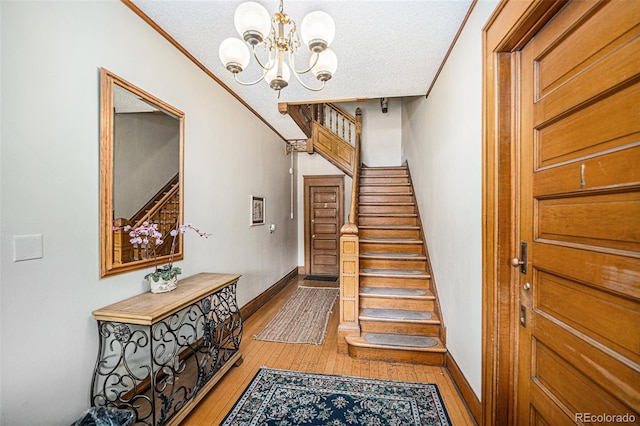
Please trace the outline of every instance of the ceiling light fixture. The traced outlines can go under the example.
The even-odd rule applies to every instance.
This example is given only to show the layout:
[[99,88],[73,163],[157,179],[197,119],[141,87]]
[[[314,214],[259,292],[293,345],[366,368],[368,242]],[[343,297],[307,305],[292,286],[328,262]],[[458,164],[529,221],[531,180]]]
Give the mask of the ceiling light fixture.
[[[283,4],[281,0],[279,12],[270,17],[268,11],[257,2],[246,2],[239,5],[235,12],[234,21],[236,29],[245,42],[237,38],[227,38],[220,44],[219,55],[222,62],[237,82],[243,85],[252,85],[264,80],[280,95],[280,90],[286,87],[292,73],[304,88],[317,92],[324,88],[325,82],[331,79],[337,68],[337,58],[334,52],[328,48],[335,36],[335,25],[333,19],[327,13],[319,11],[309,13],[302,22],[299,36],[295,21],[283,12]],[[238,79],[238,74],[248,66],[251,58],[251,52],[262,70],[262,76],[253,82],[243,82]],[[295,65],[294,56],[302,45],[302,41],[309,48],[311,55],[308,69],[298,70]],[[310,87],[301,80],[299,76],[311,71],[321,83],[321,87]],[[268,53],[267,60],[260,60],[255,47],[261,44]],[[288,66],[283,60],[287,52]]]

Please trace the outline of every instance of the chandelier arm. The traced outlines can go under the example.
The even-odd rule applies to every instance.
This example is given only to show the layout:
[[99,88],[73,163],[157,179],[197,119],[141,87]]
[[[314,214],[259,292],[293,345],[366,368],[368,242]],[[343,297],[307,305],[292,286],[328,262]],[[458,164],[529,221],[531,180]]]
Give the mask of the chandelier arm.
[[294,61],[294,56],[291,50],[290,50],[288,55],[289,61],[288,61],[291,68],[294,72],[296,74],[305,74],[312,70],[312,69],[317,63],[319,59],[319,55],[318,53],[314,53],[315,57],[313,64],[311,64],[309,68],[303,71],[300,71],[296,69]]
[[238,79],[237,77],[238,73],[234,73],[234,78],[236,82],[242,85],[247,86],[255,85],[256,84],[263,80],[264,80],[265,76],[266,76],[267,70],[264,70],[261,77],[256,80],[252,82],[243,82],[239,80]]
[[293,73],[293,74],[300,84],[307,89],[311,91],[319,91],[323,89],[325,85],[325,81],[322,81],[322,85],[318,88],[314,88],[309,86],[303,82],[300,78],[298,73]]
[[[258,64],[262,69],[267,71],[272,69],[275,65],[277,61],[273,61],[273,63],[270,68],[263,64],[263,63],[259,58],[256,51],[255,46],[253,46],[253,55],[256,60]],[[272,61],[272,54],[273,50],[269,48],[268,53],[268,57],[267,64]]]

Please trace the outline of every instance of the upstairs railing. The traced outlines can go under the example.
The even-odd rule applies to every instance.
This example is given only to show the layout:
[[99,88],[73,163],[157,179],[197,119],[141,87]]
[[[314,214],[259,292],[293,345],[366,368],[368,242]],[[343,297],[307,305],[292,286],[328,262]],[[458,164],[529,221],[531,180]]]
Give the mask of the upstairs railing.
[[353,335],[360,336],[359,315],[359,274],[360,270],[359,259],[359,239],[357,221],[358,216],[359,192],[361,168],[361,143],[362,127],[361,112],[359,107],[356,111],[356,118],[354,164],[350,207],[348,221],[341,229],[340,246],[340,322],[338,332],[338,351],[344,353],[349,351],[344,336]]
[[304,152],[311,153],[316,152],[320,154],[346,174],[352,177],[355,166],[355,141],[358,130],[362,128],[357,126],[357,118],[345,112],[335,105],[330,103],[316,104],[291,104],[281,103],[278,110],[283,114],[288,114],[295,121],[308,139],[302,140],[289,141],[287,145],[287,152]]
[[353,141],[356,135],[357,118],[347,113],[332,103],[325,103],[323,104],[317,104],[313,105],[313,115],[314,121],[321,125],[326,129],[346,142],[350,145],[354,146],[356,144]]
[[[175,227],[179,219],[180,196],[177,175],[164,187],[139,211],[129,219],[119,218],[114,220],[114,239],[114,263],[125,263],[138,260],[146,259],[153,256],[144,246],[130,243],[129,233],[123,229],[127,225],[136,228],[140,226],[145,222],[158,224],[158,231],[164,236],[168,236],[170,231]],[[171,240],[167,237],[162,244],[156,247],[155,255],[159,256],[168,255],[170,251]]]

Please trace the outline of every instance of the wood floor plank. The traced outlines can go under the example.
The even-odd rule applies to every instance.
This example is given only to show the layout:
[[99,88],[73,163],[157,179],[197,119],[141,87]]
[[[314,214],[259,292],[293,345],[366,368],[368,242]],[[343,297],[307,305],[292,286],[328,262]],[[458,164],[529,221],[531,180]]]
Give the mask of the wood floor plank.
[[346,354],[337,353],[337,329],[339,321],[339,307],[335,305],[329,319],[324,343],[320,345],[288,344],[254,340],[254,336],[264,328],[301,284],[308,285],[299,277],[289,284],[275,297],[258,310],[244,322],[243,338],[240,349],[243,356],[243,362],[240,366],[232,368],[201,401],[181,424],[188,426],[198,426],[219,425],[258,371],[261,366],[272,368],[294,370],[329,374],[437,384],[453,424],[465,426],[475,424],[448,373],[443,367],[353,359]]

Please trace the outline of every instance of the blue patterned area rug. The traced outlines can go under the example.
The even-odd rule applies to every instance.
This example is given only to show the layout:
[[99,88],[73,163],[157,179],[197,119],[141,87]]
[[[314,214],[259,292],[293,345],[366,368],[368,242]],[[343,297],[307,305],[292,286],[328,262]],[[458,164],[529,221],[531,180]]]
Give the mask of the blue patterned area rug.
[[452,425],[449,418],[436,384],[405,382],[338,376],[271,369],[262,367],[258,372],[224,420],[221,426],[280,425],[321,425],[344,426],[364,425],[369,426]]

